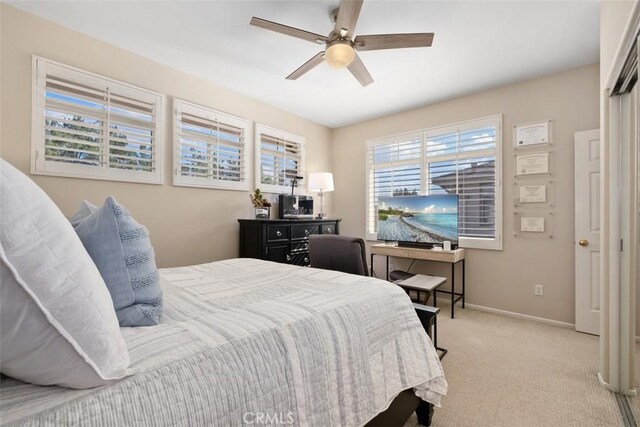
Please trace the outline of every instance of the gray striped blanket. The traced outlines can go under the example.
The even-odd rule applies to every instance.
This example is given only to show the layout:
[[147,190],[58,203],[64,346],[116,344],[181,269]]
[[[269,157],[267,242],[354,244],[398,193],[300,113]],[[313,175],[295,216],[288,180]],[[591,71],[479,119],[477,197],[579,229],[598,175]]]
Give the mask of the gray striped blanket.
[[0,423],[10,425],[155,426],[227,426],[250,425],[361,426],[386,408],[399,392],[412,387],[420,398],[438,405],[447,388],[442,368],[434,348],[421,326],[406,294],[396,286],[378,279],[249,259],[234,259],[196,266],[162,269],[165,315],[161,325],[122,329],[130,351],[132,375],[113,384],[90,390],[74,390],[30,385],[4,377],[0,384]]

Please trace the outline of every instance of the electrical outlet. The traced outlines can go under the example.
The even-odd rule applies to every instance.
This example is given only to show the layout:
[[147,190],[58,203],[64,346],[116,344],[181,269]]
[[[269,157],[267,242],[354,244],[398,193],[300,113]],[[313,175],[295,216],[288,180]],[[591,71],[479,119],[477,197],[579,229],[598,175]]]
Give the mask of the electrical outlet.
[[534,287],[534,294],[537,296],[543,296],[544,288],[545,287],[541,284],[535,284]]

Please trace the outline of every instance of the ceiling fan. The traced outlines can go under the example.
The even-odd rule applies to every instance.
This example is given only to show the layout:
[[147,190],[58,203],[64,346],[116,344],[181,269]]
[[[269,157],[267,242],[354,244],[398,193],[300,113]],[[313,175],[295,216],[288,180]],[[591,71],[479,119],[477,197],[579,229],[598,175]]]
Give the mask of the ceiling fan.
[[335,24],[334,29],[326,36],[255,17],[251,18],[251,25],[312,42],[326,45],[325,50],[318,53],[288,76],[285,78],[294,81],[324,61],[334,68],[348,68],[363,87],[372,83],[373,79],[356,52],[361,51],[417,47],[430,47],[435,33],[418,33],[367,35],[361,35],[354,38],[354,31],[364,0],[341,0],[338,8],[331,12],[330,17]]

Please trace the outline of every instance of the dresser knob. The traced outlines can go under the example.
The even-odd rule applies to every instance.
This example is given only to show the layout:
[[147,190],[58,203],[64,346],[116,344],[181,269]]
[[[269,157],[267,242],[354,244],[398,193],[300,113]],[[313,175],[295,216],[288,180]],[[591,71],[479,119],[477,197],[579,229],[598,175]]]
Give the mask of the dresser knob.
[[332,229],[330,228],[327,229],[328,233],[332,233]]
[[282,235],[281,231],[276,231],[276,235],[279,237],[283,236]]

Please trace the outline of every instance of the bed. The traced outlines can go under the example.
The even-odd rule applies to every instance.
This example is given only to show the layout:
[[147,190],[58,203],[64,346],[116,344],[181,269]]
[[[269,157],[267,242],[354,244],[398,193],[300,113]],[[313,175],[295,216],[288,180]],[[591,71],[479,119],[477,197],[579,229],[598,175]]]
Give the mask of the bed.
[[400,392],[413,389],[420,399],[437,406],[448,388],[438,356],[420,323],[407,296],[401,289],[379,279],[244,258],[187,267],[161,269],[165,314],[159,326],[121,329],[131,356],[130,377],[89,391],[31,385],[5,377],[0,382],[0,423],[7,425],[214,425],[284,424],[318,426],[362,426],[387,409]]

